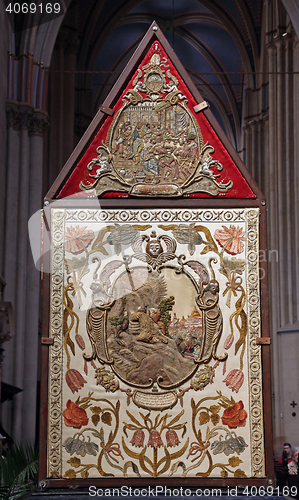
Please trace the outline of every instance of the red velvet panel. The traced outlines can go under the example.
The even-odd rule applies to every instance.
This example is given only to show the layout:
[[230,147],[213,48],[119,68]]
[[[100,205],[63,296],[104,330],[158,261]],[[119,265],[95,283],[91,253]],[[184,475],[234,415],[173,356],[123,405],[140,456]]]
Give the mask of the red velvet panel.
[[[188,99],[188,107],[198,123],[202,133],[205,144],[207,141],[214,147],[215,151],[212,158],[219,161],[223,167],[222,175],[217,180],[225,183],[232,179],[233,187],[226,193],[222,193],[217,197],[228,198],[248,199],[256,197],[252,190],[227,151],[211,125],[206,118],[203,113],[194,113],[193,108],[197,103],[160,44],[161,43],[155,41],[151,48],[139,67],[141,68],[149,63],[151,57],[157,42],[161,60],[166,57],[169,71],[180,81],[178,87]],[[81,197],[87,196],[86,193],[81,191],[79,185],[81,180],[85,183],[89,180],[87,168],[88,163],[93,159],[97,157],[96,148],[104,142],[108,131],[114,117],[107,116],[106,120],[99,131],[95,136],[88,148],[80,160],[58,195],[58,199],[76,194]],[[137,73],[137,68],[136,71],[122,94],[123,96],[128,90],[133,87],[132,83]],[[127,194],[119,193],[105,193],[103,197],[111,197],[128,196]],[[211,196],[203,193],[194,193],[191,197],[202,198],[215,198]],[[115,114],[123,105],[121,97],[114,107]]]

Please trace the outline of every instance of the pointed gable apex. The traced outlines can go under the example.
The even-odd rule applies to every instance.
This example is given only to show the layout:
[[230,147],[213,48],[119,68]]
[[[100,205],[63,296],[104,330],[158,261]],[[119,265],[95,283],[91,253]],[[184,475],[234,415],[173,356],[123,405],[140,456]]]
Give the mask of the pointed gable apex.
[[46,197],[48,201],[69,196],[84,197],[174,197],[249,199],[263,198],[263,195],[225,134],[161,31],[154,21],[122,73],[49,191]]

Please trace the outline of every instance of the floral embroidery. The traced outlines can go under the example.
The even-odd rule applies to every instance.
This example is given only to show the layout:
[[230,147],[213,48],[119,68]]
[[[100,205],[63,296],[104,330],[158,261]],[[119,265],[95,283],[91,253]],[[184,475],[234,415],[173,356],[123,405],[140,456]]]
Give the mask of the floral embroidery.
[[235,428],[243,426],[245,426],[247,417],[247,413],[244,409],[243,401],[239,401],[239,402],[225,409],[222,418],[222,422],[224,425],[228,425],[229,428]]
[[199,390],[203,390],[208,384],[212,384],[213,383],[213,379],[215,375],[215,371],[212,366],[207,365],[206,364],[204,369],[199,370],[195,377],[191,380],[190,387],[196,391]]
[[103,386],[107,393],[108,392],[114,392],[119,388],[119,384],[118,380],[113,376],[115,375],[104,368],[98,368],[95,372],[95,377],[97,380],[96,384]]
[[67,404],[67,408],[63,411],[63,415],[65,420],[65,425],[71,427],[78,429],[79,429],[83,426],[88,424],[88,418],[86,412],[83,408],[81,408],[74,403],[70,400],[68,400]]
[[196,245],[200,245],[202,242],[202,238],[200,234],[194,228],[195,224],[194,223],[189,225],[180,224],[177,229],[173,229],[173,234],[177,241],[182,244],[188,244],[188,249],[190,253],[190,255],[193,255],[195,251]]
[[242,385],[244,380],[244,374],[241,370],[237,369],[233,369],[233,370],[229,372],[225,379],[222,381],[225,382],[228,387],[237,393]]
[[65,377],[67,383],[69,387],[72,391],[74,393],[81,389],[87,381],[85,380],[78,370],[74,369],[69,369],[66,373]]
[[144,441],[145,435],[142,429],[137,429],[134,433],[132,438],[130,442],[133,446],[138,447],[143,447],[144,445]]
[[230,254],[234,255],[242,253],[244,246],[243,242],[244,240],[244,231],[239,226],[235,227],[234,225],[230,225],[230,227],[222,226],[223,230],[216,230],[214,235],[216,240],[225,251]]
[[152,447],[157,448],[163,446],[163,443],[160,435],[158,431],[154,430],[151,430],[150,433],[148,443],[147,445]]
[[66,228],[65,241],[65,250],[75,255],[82,253],[85,249],[85,248],[89,246],[95,235],[92,230],[86,230],[87,226],[83,227],[76,226],[76,229],[72,226]]
[[168,429],[166,433],[166,438],[167,446],[170,447],[177,446],[180,442],[179,438],[175,430],[171,429]]

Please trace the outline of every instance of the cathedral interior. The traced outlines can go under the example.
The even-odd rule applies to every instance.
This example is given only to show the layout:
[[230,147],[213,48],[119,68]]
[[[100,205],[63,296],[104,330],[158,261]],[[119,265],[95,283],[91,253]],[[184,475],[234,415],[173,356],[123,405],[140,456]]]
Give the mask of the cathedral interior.
[[2,381],[5,387],[21,389],[19,393],[7,398],[1,406],[1,425],[16,442],[33,442],[37,439],[40,370],[41,316],[40,299],[41,295],[40,274],[33,261],[28,236],[28,219],[43,207],[43,199],[151,24],[155,20],[198,89],[265,196],[267,201],[267,232],[268,250],[260,255],[261,260],[267,261],[269,276],[269,313],[271,337],[274,446],[278,455],[285,440],[298,447],[299,369],[298,357],[299,347],[299,141],[299,3],[295,0],[67,0],[58,12],[16,15],[7,10],[8,2],[1,2],[0,58],[2,71],[0,77],[0,167],[1,173],[0,196],[0,255],[1,301],[13,304],[14,336],[2,345]]

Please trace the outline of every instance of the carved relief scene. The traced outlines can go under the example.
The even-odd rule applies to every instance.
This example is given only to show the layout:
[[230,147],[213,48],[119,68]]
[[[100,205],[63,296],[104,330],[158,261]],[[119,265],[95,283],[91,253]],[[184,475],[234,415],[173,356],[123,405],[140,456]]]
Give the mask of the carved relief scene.
[[[153,210],[122,211],[53,209],[53,261],[51,321],[55,343],[50,356],[48,477],[170,477],[264,477],[262,409],[262,393],[254,388],[261,377],[261,361],[254,340],[261,333],[258,303],[258,214],[256,209],[226,210]],[[58,327],[57,317],[63,317],[63,325]]]
[[98,196],[110,191],[126,192],[134,196],[180,196],[200,192],[215,196],[232,191],[234,183],[220,162],[214,157],[215,149],[204,137],[195,115],[184,85],[177,74],[159,43],[155,41],[144,61],[138,68],[128,87],[123,91],[120,109],[116,112],[106,135],[99,135],[98,147],[93,150],[98,156],[85,165],[85,174],[79,185],[81,191]]

